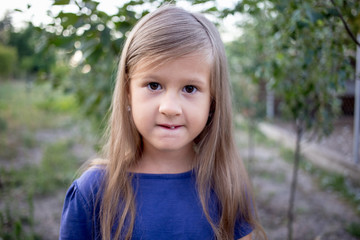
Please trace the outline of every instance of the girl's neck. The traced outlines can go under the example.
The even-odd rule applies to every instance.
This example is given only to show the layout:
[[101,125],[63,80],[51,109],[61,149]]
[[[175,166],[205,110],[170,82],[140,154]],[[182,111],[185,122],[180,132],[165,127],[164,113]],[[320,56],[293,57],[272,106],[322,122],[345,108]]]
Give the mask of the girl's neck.
[[195,153],[192,147],[185,149],[181,151],[158,151],[154,149],[144,147],[144,151],[142,156],[140,160],[136,166],[131,170],[132,172],[143,173],[180,173],[188,171],[192,169],[193,164],[193,160],[195,156]]

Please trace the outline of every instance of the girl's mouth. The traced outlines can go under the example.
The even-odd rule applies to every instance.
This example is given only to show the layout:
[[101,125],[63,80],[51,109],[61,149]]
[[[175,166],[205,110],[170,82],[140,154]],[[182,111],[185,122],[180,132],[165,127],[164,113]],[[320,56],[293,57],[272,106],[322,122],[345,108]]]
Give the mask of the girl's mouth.
[[159,124],[160,127],[166,128],[172,130],[174,130],[182,126],[180,125],[173,125],[163,124]]

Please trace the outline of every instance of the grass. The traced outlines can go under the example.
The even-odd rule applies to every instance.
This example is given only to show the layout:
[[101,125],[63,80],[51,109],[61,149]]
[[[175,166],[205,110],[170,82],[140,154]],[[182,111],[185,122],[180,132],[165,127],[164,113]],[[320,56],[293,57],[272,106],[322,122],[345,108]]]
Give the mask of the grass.
[[50,86],[45,84],[40,86],[38,85],[30,86],[23,82],[16,82],[0,82],[0,134],[5,137],[0,137],[0,159],[4,159],[11,162],[17,155],[19,145],[23,147],[30,148],[34,147],[38,144],[34,136],[35,132],[40,129],[48,129],[61,127],[70,121],[74,118],[78,118],[77,112],[78,108],[75,98],[71,95],[66,95],[59,91],[54,91]]
[[[349,203],[355,208],[357,214],[360,215],[360,186],[354,182],[342,175],[327,171],[318,167],[313,164],[308,160],[301,155],[300,167],[302,170],[310,174],[316,180],[318,184],[323,190],[327,191],[332,192],[340,196]],[[281,150],[281,154],[283,158],[290,163],[292,163],[294,152],[288,149],[282,148]]]
[[[235,119],[235,128],[247,134],[248,135],[250,129],[250,131],[253,136],[252,136],[254,143],[262,145],[268,147],[279,147],[279,143],[268,138],[259,130],[257,126],[258,123],[253,121],[258,121],[256,120],[250,120],[244,119],[245,120],[240,120],[236,121]],[[251,124],[250,121],[252,121]]]
[[266,170],[253,170],[252,169],[251,174],[261,175],[260,176],[265,179],[271,180],[277,183],[281,183],[285,181],[286,177],[285,178],[285,173],[282,172],[278,173],[270,172]]
[[5,190],[15,189],[19,189],[25,193],[39,195],[49,194],[58,189],[64,188],[70,184],[73,179],[77,168],[79,168],[79,160],[70,152],[73,144],[71,140],[66,141],[61,141],[48,145],[45,149],[42,161],[39,165],[28,165],[19,169],[9,169],[11,170],[0,169],[1,181]]
[[19,239],[30,240],[41,240],[41,238],[34,230],[34,219],[33,204],[33,200],[30,195],[28,198],[28,212],[24,213],[21,212],[16,209],[9,206],[9,203],[6,204],[5,208],[0,210],[0,239],[7,240]]
[[[79,108],[74,96],[65,94],[59,91],[55,91],[47,84],[30,86],[23,82],[0,82],[0,208],[0,239],[8,240],[19,239],[41,239],[40,235],[34,232],[34,213],[33,198],[51,194],[60,189],[66,189],[70,184],[80,164],[79,159],[74,155],[72,150],[77,139],[67,137],[60,140],[51,139],[50,141],[39,139],[35,135],[37,131],[47,129],[51,131],[71,128],[79,119]],[[19,152],[24,152],[36,149],[42,153],[41,163],[22,163],[18,156]],[[20,163],[15,166],[10,163]]]
[[[50,85],[46,84],[40,85],[29,86],[22,82],[0,82],[0,117],[4,123],[0,124],[0,129],[13,130],[25,128],[32,131],[42,128],[51,128],[59,126],[67,115],[72,114],[73,118],[78,108],[77,103],[73,95],[68,95],[64,94],[59,90],[52,89]],[[48,120],[50,116],[51,121]]]

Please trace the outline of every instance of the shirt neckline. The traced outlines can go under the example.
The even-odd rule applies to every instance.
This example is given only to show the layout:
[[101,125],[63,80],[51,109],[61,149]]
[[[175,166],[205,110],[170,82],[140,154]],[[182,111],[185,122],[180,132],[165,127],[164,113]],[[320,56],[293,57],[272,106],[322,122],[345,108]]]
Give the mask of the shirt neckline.
[[145,179],[180,179],[189,178],[193,175],[194,171],[192,170],[190,170],[185,172],[179,173],[129,173],[132,174],[134,178]]

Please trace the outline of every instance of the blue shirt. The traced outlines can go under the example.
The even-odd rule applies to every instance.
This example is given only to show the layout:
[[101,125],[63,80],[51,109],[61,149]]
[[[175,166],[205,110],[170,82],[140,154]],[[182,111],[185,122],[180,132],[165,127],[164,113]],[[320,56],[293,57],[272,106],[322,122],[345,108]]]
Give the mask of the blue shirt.
[[[215,239],[214,233],[204,213],[197,193],[195,177],[192,171],[176,174],[153,174],[135,173],[132,182],[135,194],[136,204],[136,215],[132,238],[134,240],[150,240],[154,239],[158,240],[197,239]],[[90,169],[84,173],[81,177],[73,182],[66,195],[62,214],[59,239],[76,239],[78,240],[101,239],[99,220],[99,202],[96,201],[102,180],[104,171],[99,169]],[[235,231],[235,240],[247,235],[252,232],[252,227],[246,222],[240,220],[236,222]],[[216,201],[210,201],[210,216],[214,219],[218,219],[218,214]]]

